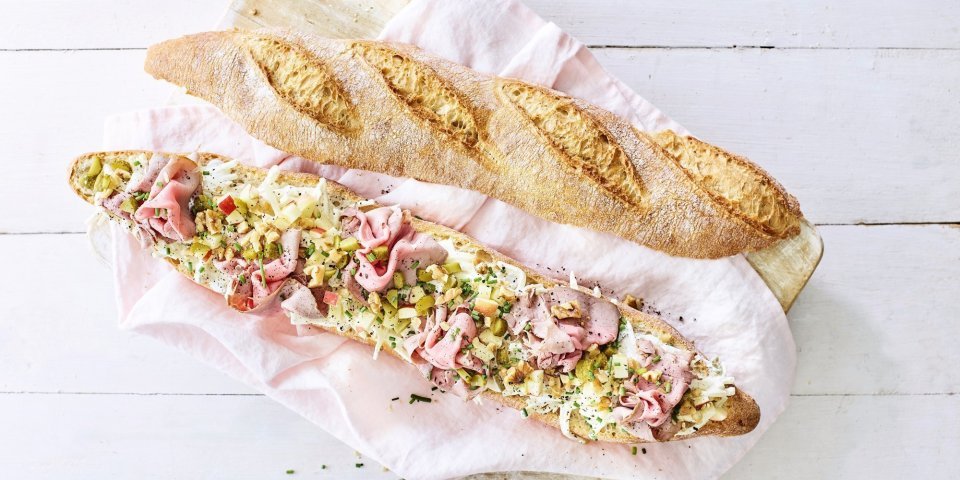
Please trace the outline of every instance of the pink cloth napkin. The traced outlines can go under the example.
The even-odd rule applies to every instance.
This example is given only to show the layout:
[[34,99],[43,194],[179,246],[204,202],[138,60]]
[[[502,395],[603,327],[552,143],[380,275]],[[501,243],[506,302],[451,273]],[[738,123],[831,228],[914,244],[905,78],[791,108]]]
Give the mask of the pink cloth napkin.
[[[265,318],[238,314],[226,307],[223,298],[198,286],[142,251],[129,235],[113,226],[107,253],[114,267],[121,326],[177,347],[266,394],[407,479],[433,479],[496,471],[543,471],[618,478],[709,478],[719,476],[744,455],[787,405],[794,374],[795,345],[778,302],[742,256],[710,261],[674,258],[608,235],[543,221],[496,200],[451,187],[314,164],[272,148],[255,139],[209,105],[160,108],[112,117],[106,121],[105,148],[213,152],[237,158],[248,164],[320,173],[384,204],[398,204],[423,217],[462,230],[486,244],[560,279],[575,271],[581,284],[599,284],[605,292],[617,296],[627,293],[646,298],[709,357],[720,356],[741,387],[755,397],[762,408],[762,421],[754,433],[736,438],[707,438],[645,446],[647,454],[631,455],[629,447],[593,443],[584,446],[563,437],[555,430],[521,418],[518,412],[435,393],[415,369],[385,354],[372,361],[370,348],[324,333],[301,334],[279,313]],[[645,129],[682,128],[605,71],[581,44],[516,1],[422,1],[413,1],[388,24],[380,38],[412,43],[485,72],[523,78],[580,96],[620,114]],[[433,397],[433,403],[406,403],[411,393]]]

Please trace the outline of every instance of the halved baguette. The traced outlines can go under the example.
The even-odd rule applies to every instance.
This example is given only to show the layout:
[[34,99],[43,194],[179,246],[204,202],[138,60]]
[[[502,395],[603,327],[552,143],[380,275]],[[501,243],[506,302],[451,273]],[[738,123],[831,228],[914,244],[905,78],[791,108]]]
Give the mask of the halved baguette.
[[409,46],[382,42],[325,39],[287,31],[259,30],[202,33],[160,43],[149,48],[144,69],[153,76],[186,87],[187,91],[216,105],[256,137],[277,148],[313,160],[476,190],[549,220],[613,234],[672,255],[712,259],[761,248],[798,233],[801,214],[796,200],[765,172],[748,161],[710,146],[713,155],[700,155],[701,150],[678,148],[689,140],[664,134],[652,138],[610,112],[555,91],[516,80],[485,75]]
[[[721,421],[711,421],[695,433],[674,439],[684,439],[707,435],[726,436],[742,435],[753,430],[759,422],[760,412],[758,405],[750,396],[738,388],[734,396],[728,398],[726,405],[727,417]],[[412,224],[415,230],[428,234],[439,240],[449,239],[461,250],[472,252],[486,261],[501,261],[521,269],[532,283],[540,283],[548,287],[567,283],[543,276],[494,250],[484,247],[471,238],[457,231],[432,223],[414,218]],[[131,158],[152,153],[141,151],[94,152],[76,158],[70,166],[69,183],[76,194],[88,203],[95,204],[94,192],[83,185],[84,172],[93,157],[99,157],[105,165],[117,159],[127,161]],[[621,314],[630,322],[656,335],[670,338],[668,344],[686,351],[696,352],[695,346],[683,337],[672,327],[658,318],[624,305],[618,305]],[[238,165],[235,169],[239,173],[236,182],[242,185],[259,185],[266,175],[266,170]],[[303,173],[281,172],[278,179],[282,184],[297,186],[315,186],[320,177]],[[623,443],[637,443],[641,440],[623,431],[607,426],[596,436],[599,441]],[[482,393],[485,397],[518,410],[524,408],[524,398],[516,396],[508,397],[488,390]],[[327,181],[327,188],[332,197],[356,202],[364,199],[344,187],[332,181]],[[588,438],[591,428],[579,414],[575,411],[570,422],[570,431],[579,437]],[[559,428],[560,422],[557,413],[543,415],[531,412],[530,416],[546,424]],[[372,346],[375,342],[369,338],[363,338],[349,331],[345,332],[332,328],[326,328],[331,332]],[[193,157],[201,167],[214,159],[229,160],[216,155],[201,153]],[[194,278],[186,266],[168,258],[171,264],[189,278]],[[405,358],[388,345],[382,345],[383,349],[400,358]],[[114,220],[124,220],[114,216]]]

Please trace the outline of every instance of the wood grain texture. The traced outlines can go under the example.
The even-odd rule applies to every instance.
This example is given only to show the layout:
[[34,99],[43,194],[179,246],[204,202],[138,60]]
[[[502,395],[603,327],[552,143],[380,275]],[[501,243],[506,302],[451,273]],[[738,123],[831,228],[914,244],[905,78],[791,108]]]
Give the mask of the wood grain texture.
[[[960,355],[956,342],[960,335],[960,226],[926,225],[897,225],[893,226],[822,226],[821,230],[828,247],[822,263],[790,314],[792,328],[798,348],[798,370],[793,392],[801,394],[923,395],[932,394],[960,394]],[[960,410],[952,413],[960,423]]]
[[[527,0],[526,4],[539,14],[590,46],[691,47],[718,47],[755,46],[797,48],[960,48],[960,31],[954,21],[960,13],[960,4],[949,0],[932,0],[918,3],[887,1],[856,0],[839,3],[826,0],[815,0],[798,4],[768,0],[750,0],[738,2],[717,2],[709,0],[695,0],[676,4],[667,2],[624,0],[597,2],[577,0]],[[338,32],[362,34],[370,32],[364,27],[381,25],[407,1],[341,0],[330,1],[305,0],[294,10],[312,13],[300,22],[294,18],[290,24],[304,29],[325,28],[317,19],[324,15],[340,16],[348,22],[324,35],[345,38],[358,35],[334,35]],[[225,24],[247,27],[275,22],[274,12],[289,8],[282,0],[234,0]],[[343,11],[367,11],[366,20],[343,13]]]
[[390,18],[407,4],[410,0],[335,0],[321,1],[311,0],[296,2],[285,0],[239,0],[232,3],[219,25],[224,28],[235,27],[243,29],[251,29],[277,25],[287,25],[303,31],[323,32],[321,35],[333,38],[373,38]]
[[[33,273],[24,276],[0,275],[0,291],[4,292],[5,306],[0,329],[0,392],[27,392],[166,393],[189,394],[228,393],[254,393],[250,389],[219,372],[204,368],[195,359],[146,337],[119,330],[111,270],[96,258],[85,234],[52,235],[0,235],[0,252],[50,252],[34,257],[17,254],[3,260],[9,271]],[[42,295],[38,284],[52,277],[68,287],[62,290],[53,303]],[[90,214],[89,206],[79,218]]]
[[679,3],[650,1],[622,0],[591,2],[572,0],[526,0],[530,7],[565,30],[590,45],[700,47],[764,46],[792,48],[960,48],[960,33],[955,20],[960,13],[960,4],[950,0],[930,0],[919,2],[852,0],[837,2],[826,0],[812,0],[801,3],[766,0],[751,0],[732,2],[696,0]]
[[145,48],[151,44],[167,38],[210,28],[213,20],[222,16],[228,1],[165,0],[161,2],[126,0],[47,0],[24,2],[17,0],[0,0],[0,46],[0,50],[115,49]]
[[[103,133],[103,118],[112,113],[161,105],[174,89],[168,85],[150,81],[142,71],[144,51],[60,51],[54,52],[0,52],[3,75],[0,99],[0,148],[4,153],[4,188],[0,188],[0,232],[81,231],[88,212],[65,185],[67,162],[81,152],[99,150]],[[23,198],[30,198],[31,208],[23,208]]]
[[[189,478],[268,479],[396,479],[396,475],[385,471],[372,459],[355,456],[354,451],[276,403],[262,396],[0,395],[0,422],[6,430],[0,438],[0,467],[11,479],[28,480],[66,476],[79,479],[125,478],[150,479]],[[818,396],[794,398],[791,407],[756,447],[726,477],[734,479],[807,478],[890,478],[894,471],[922,478],[956,478],[960,473],[960,463],[953,453],[960,449],[960,433],[943,417],[960,409],[960,396],[895,396],[873,397]],[[474,480],[545,480],[543,475],[515,474],[490,474],[470,477]],[[296,471],[292,477],[284,474],[289,468]]]
[[355,455],[354,450],[269,398],[263,396],[125,395],[0,395],[0,419],[5,431],[0,437],[0,466],[6,478],[27,480],[57,478],[92,479],[315,479],[397,479],[373,460]]
[[760,251],[747,253],[745,258],[758,273],[777,298],[785,312],[790,310],[797,297],[806,285],[809,279],[816,269],[823,255],[823,242],[816,227],[805,220],[800,223],[800,232],[797,236],[787,239]]
[[960,431],[955,426],[960,419],[956,412],[960,411],[960,395],[908,396],[890,395],[886,396],[808,396],[794,397],[790,407],[753,450],[724,477],[730,479],[779,479],[783,478],[812,479],[929,478],[947,479],[960,477],[960,463],[955,454],[960,448]]

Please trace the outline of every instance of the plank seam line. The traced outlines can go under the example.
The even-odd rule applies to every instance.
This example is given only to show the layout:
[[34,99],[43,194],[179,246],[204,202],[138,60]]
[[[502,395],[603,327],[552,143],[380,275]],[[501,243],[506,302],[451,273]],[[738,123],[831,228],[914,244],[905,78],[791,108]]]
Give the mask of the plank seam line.
[[59,395],[109,396],[215,396],[238,397],[263,397],[266,395],[259,393],[200,393],[178,392],[158,392],[154,393],[148,392],[94,392],[72,391],[0,391],[0,395],[48,395],[52,396]]
[[[229,397],[263,397],[267,395],[259,393],[215,393],[163,392],[94,392],[72,391],[0,391],[0,395],[48,395],[52,396],[59,395],[114,396],[203,396],[216,397],[220,396]],[[790,393],[791,397],[805,398],[810,397],[882,397],[953,396],[960,395],[958,392],[922,392],[920,393],[840,393],[806,394]]]
[[958,51],[960,47],[902,47],[884,46],[874,47],[854,46],[850,47],[832,46],[786,46],[764,45],[666,45],[587,44],[588,48],[600,50],[608,49],[637,50],[655,50],[659,49],[670,50],[812,50],[847,50],[856,51],[860,50],[871,51]]
[[797,393],[791,393],[790,397],[904,397],[927,396],[954,396],[960,394],[957,392],[920,392],[918,393],[829,393],[817,394],[809,393],[805,394]]
[[148,49],[145,47],[83,47],[79,48],[0,48],[0,52],[74,52],[97,51],[144,51]]
[[0,232],[0,236],[8,235],[11,236],[17,236],[40,235],[72,235],[85,234],[88,232],[82,231],[51,231],[49,232]]
[[925,221],[911,222],[866,222],[844,223],[815,223],[815,226],[894,226],[906,225],[910,226],[915,225],[917,226],[932,225],[960,226],[960,221],[931,221],[927,222]]
[[[953,226],[960,227],[960,221],[936,221],[934,222],[866,222],[844,223],[815,223],[814,225],[818,227],[823,226],[864,226],[866,227],[877,226]],[[37,231],[15,232],[0,232],[0,236],[9,235],[72,235],[85,234],[85,231],[73,231],[66,230],[62,231]]]
[[[802,50],[806,51],[829,50],[870,51],[960,51],[960,47],[851,47],[821,46],[815,47],[799,46],[747,45],[725,45],[711,46],[679,45],[675,46],[663,45],[626,45],[605,44],[601,45],[587,45],[588,48],[599,50],[703,50],[707,51],[714,50]],[[79,48],[0,48],[0,52],[74,52],[97,51],[144,51],[148,47],[81,47]]]

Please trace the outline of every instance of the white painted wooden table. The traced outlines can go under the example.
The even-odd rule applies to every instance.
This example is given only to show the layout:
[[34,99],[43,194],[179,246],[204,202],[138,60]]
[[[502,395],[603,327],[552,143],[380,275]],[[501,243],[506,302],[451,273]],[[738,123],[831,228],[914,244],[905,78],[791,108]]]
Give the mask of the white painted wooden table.
[[[799,198],[807,216],[819,225],[827,249],[822,264],[789,315],[799,350],[799,367],[791,407],[751,453],[729,473],[728,478],[960,478],[960,202],[960,3],[948,0],[916,2],[877,1],[737,2],[689,1],[679,8],[663,2],[530,0],[533,9],[591,45],[602,63],[642,94],[704,138],[752,157],[775,175]],[[277,404],[179,353],[117,329],[109,273],[90,254],[81,231],[90,209],[72,197],[64,182],[66,162],[78,153],[98,148],[105,114],[163,104],[173,89],[141,73],[144,50],[151,42],[215,26],[227,1],[0,1],[0,300],[0,478],[287,478],[285,470],[296,469],[296,478],[393,478],[377,466]]]

